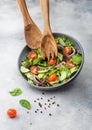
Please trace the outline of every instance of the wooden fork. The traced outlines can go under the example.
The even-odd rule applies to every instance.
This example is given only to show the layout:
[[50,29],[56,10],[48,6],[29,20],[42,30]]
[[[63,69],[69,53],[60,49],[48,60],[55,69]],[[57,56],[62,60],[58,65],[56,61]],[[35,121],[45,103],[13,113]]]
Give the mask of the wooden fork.
[[51,57],[52,59],[56,57],[54,56],[57,56],[57,46],[54,38],[51,31],[49,19],[49,0],[40,0],[40,4],[42,12],[43,21],[44,25],[44,28],[43,35],[41,43],[41,53],[44,59],[47,57],[47,58],[49,61]]

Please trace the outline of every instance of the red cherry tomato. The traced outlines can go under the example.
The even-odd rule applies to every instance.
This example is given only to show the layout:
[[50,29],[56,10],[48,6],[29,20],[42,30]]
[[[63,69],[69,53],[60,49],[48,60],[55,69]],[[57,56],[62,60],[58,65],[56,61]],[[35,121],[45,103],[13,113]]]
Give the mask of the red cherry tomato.
[[62,53],[66,56],[70,55],[72,52],[72,48],[68,46],[67,46],[62,49]]
[[75,66],[73,62],[69,60],[67,61],[66,62],[66,66],[70,69],[74,67]]
[[28,59],[32,59],[33,60],[37,58],[37,53],[35,51],[31,51],[30,53],[29,51],[28,57],[27,55]]
[[7,115],[11,118],[15,118],[17,115],[17,111],[15,109],[11,108],[9,110],[8,108]]
[[31,73],[36,75],[37,73],[38,75],[39,67],[37,66],[32,66],[31,65],[30,70]]
[[49,81],[47,82],[52,82],[56,81],[57,77],[56,73],[54,73],[50,75],[47,80]]
[[48,62],[49,65],[55,65],[56,63],[56,59],[50,59]]

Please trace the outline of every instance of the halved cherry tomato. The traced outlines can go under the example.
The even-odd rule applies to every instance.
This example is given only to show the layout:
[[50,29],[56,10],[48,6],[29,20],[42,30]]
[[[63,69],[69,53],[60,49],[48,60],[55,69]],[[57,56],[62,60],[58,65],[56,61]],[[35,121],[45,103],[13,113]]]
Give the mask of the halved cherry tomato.
[[31,65],[30,70],[31,73],[36,75],[37,73],[38,75],[39,67],[37,66],[32,66]]
[[30,51],[32,52],[29,52],[27,57],[29,58],[27,59],[32,59],[33,60],[37,58],[37,53],[35,51]]
[[48,62],[49,65],[55,65],[56,63],[56,59],[50,59]]
[[67,62],[66,60],[66,66],[70,69],[74,67],[75,65],[72,61],[68,60]]
[[57,77],[56,73],[54,73],[50,75],[47,80],[49,81],[47,82],[52,82],[56,81]]
[[62,53],[66,56],[70,55],[72,52],[72,48],[69,46],[67,46],[62,49]]
[[8,108],[7,115],[11,118],[15,118],[17,115],[17,111],[15,109],[11,108],[9,110]]

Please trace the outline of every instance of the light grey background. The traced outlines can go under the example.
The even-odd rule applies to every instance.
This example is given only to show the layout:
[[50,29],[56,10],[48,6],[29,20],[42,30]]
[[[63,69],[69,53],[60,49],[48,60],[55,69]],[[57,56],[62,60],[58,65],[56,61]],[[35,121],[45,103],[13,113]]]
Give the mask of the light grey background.
[[[24,39],[23,30],[23,21],[19,10],[17,4],[15,0],[0,0],[0,129],[3,130],[42,130],[92,130],[92,0],[50,0],[50,13],[51,27],[53,32],[60,32],[65,33],[74,37],[80,42],[83,47],[85,54],[85,63],[83,68],[81,72],[75,81],[71,83],[67,89],[59,90],[55,92],[46,92],[43,96],[44,102],[50,97],[54,95],[56,96],[55,100],[60,104],[60,108],[52,107],[48,110],[42,114],[39,113],[35,114],[34,111],[36,107],[37,107],[33,101],[37,98],[42,96],[42,92],[31,88],[24,80],[20,74],[18,70],[17,64],[19,55],[21,51],[26,44]],[[40,29],[43,30],[43,27],[40,7],[39,0],[27,0],[27,4],[29,9],[30,14]],[[32,108],[29,112],[27,115],[27,110],[23,108],[19,105],[19,100],[24,98],[30,101]],[[7,109],[12,107],[17,110],[18,114],[17,118],[13,119],[9,119],[6,114]],[[17,87],[23,89],[23,94],[18,97],[14,97],[10,96],[9,91]],[[49,118],[48,113],[52,111],[53,116]],[[29,124],[32,123],[32,125]]]

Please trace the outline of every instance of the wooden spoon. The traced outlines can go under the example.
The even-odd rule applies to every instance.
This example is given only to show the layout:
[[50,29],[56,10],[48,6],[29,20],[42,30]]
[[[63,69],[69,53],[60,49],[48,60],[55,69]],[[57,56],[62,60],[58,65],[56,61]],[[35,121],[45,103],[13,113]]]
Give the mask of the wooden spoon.
[[41,51],[43,58],[47,57],[48,61],[51,57],[53,59],[56,55],[57,57],[57,46],[54,38],[51,31],[49,20],[49,0],[40,0],[41,9],[42,11],[42,15],[43,19],[44,27],[43,35],[41,45]]
[[41,41],[42,35],[39,29],[33,21],[29,14],[29,12],[28,12],[25,0],[17,0],[18,4],[22,14],[24,22],[24,30],[25,40],[29,48],[35,49],[40,47],[41,45]]

